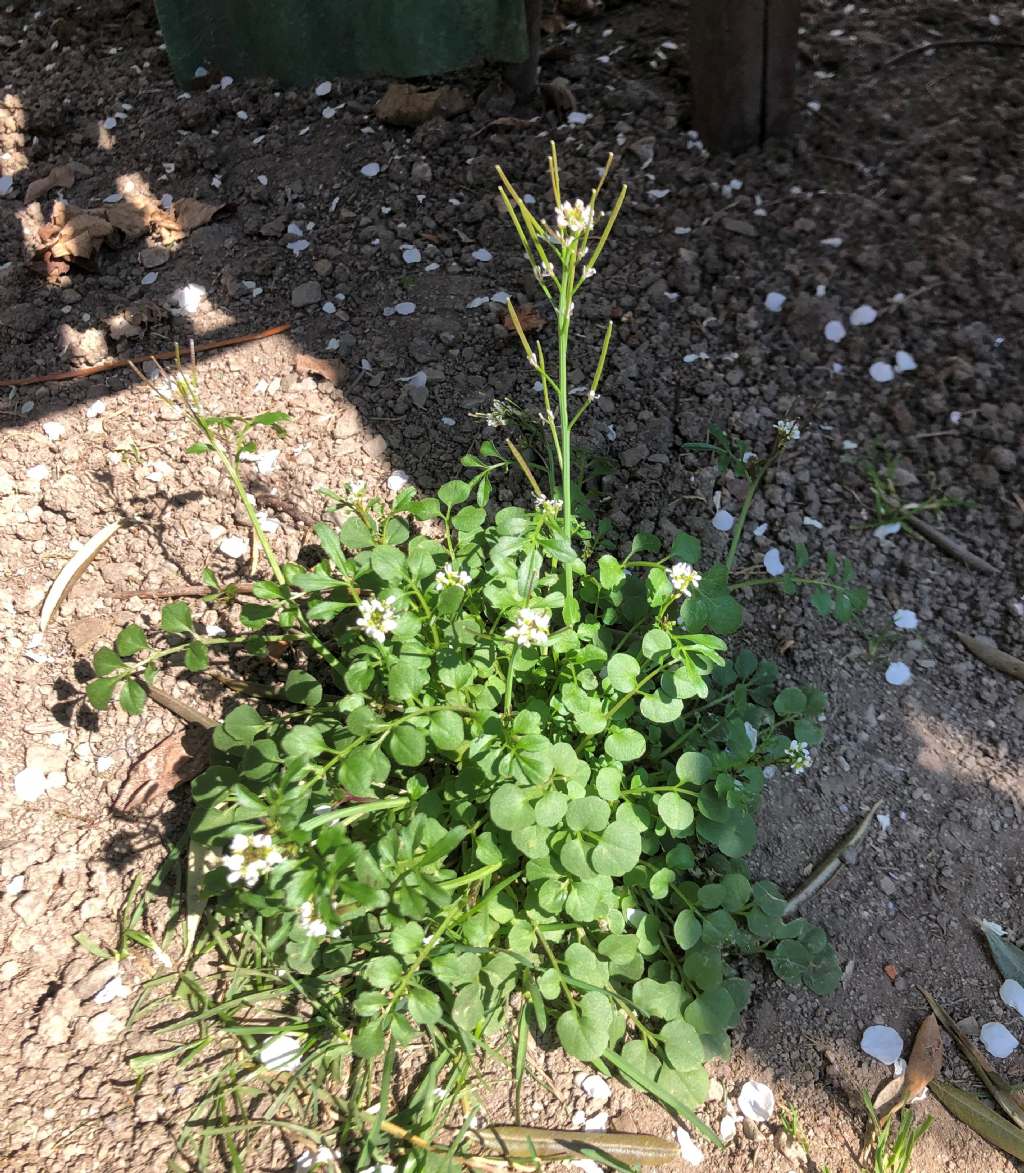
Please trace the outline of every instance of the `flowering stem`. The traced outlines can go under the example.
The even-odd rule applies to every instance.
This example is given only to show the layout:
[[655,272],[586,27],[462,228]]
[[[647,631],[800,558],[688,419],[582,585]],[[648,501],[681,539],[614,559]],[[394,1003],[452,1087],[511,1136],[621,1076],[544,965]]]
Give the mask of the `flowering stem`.
[[731,573],[736,557],[745,524],[749,511],[767,468],[767,464],[764,464],[751,481],[734,528],[733,533],[725,563],[727,571]]
[[[564,250],[558,314],[559,376],[558,388],[561,435],[561,459],[563,515],[563,531],[566,542],[571,543],[573,514],[572,507],[571,433],[572,425],[569,416],[567,367],[573,286],[577,247],[573,244]],[[573,597],[573,581],[571,565],[567,562],[565,566],[565,600],[570,601]]]
[[512,694],[513,690],[515,669],[519,653],[518,646],[513,646],[513,650],[509,658],[509,664],[505,683],[504,712],[506,717],[510,715],[512,710]]

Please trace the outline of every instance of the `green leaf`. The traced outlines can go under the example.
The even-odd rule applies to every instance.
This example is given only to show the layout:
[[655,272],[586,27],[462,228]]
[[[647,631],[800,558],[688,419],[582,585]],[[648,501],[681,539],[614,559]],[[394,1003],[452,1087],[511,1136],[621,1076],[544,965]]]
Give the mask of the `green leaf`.
[[193,620],[188,604],[182,601],[167,604],[162,608],[160,624],[162,631],[173,634],[190,634],[193,630]]
[[647,632],[644,637],[641,646],[642,653],[648,659],[653,659],[660,654],[672,648],[672,638],[663,628],[656,627]]
[[146,689],[136,680],[129,678],[124,683],[118,697],[118,702],[122,709],[130,715],[136,716],[143,711],[147,697]]
[[524,828],[531,825],[535,822],[534,812],[523,788],[511,783],[507,783],[498,787],[491,797],[489,807],[492,820],[500,828],[510,831]]
[[86,686],[86,696],[91,706],[98,710],[103,710],[110,704],[117,681],[112,677],[100,677],[89,682]]
[[659,1036],[670,1064],[676,1071],[686,1071],[704,1067],[704,1050],[697,1031],[691,1024],[682,1019],[676,1019],[666,1023]]
[[323,689],[320,683],[310,674],[299,670],[292,670],[287,675],[283,689],[286,698],[295,703],[311,707],[320,704],[323,696]]
[[598,986],[605,986],[608,980],[609,970],[607,962],[599,961],[591,949],[580,942],[573,942],[566,950],[564,956],[565,967],[574,980]]
[[598,561],[598,567],[599,581],[602,588],[606,590],[612,590],[621,583],[625,577],[625,572],[618,560],[609,554],[603,554]]
[[614,690],[619,693],[628,693],[635,690],[640,669],[639,664],[633,656],[623,653],[617,653],[611,657],[607,664],[606,670],[607,680]]
[[374,956],[362,967],[362,977],[372,986],[381,990],[390,990],[401,978],[403,971],[402,965],[398,958],[389,954]]
[[569,802],[565,817],[566,825],[573,831],[601,832],[608,824],[611,816],[611,809],[608,803],[600,797],[589,795]]
[[674,981],[661,982],[648,978],[644,978],[633,985],[631,995],[638,1008],[645,1014],[668,1021],[678,1018],[682,1010],[683,990],[679,983]]
[[426,738],[421,730],[408,723],[403,723],[396,726],[388,738],[386,745],[388,754],[396,764],[409,767],[419,766],[426,759],[427,747]]
[[440,1000],[436,994],[419,986],[412,986],[408,993],[408,1007],[409,1013],[413,1020],[424,1027],[437,1024],[443,1016],[442,1006]]
[[426,668],[417,660],[407,657],[402,657],[389,668],[387,682],[389,699],[396,701],[407,701],[416,696],[426,684],[429,678]]
[[471,1033],[482,1020],[485,1012],[479,984],[471,983],[461,987],[454,1000],[451,1011],[451,1017],[456,1026],[467,1033]]
[[567,1010],[560,1015],[556,1024],[556,1030],[560,1043],[567,1053],[583,1062],[592,1062],[600,1057],[608,1047],[613,1016],[612,1004],[606,995],[598,991],[587,991],[577,1002],[574,1009]]
[[615,876],[622,876],[632,869],[639,860],[642,846],[640,829],[636,824],[616,819],[603,831],[600,841],[593,849],[590,860],[592,868],[600,875]]
[[130,623],[116,637],[114,646],[118,656],[127,657],[133,655],[147,647],[147,638],[145,632],[138,624]]
[[604,740],[604,751],[614,760],[624,762],[638,759],[643,755],[646,749],[646,740],[639,731],[626,727],[616,727]]
[[444,751],[454,751],[459,749],[465,741],[465,728],[463,719],[458,713],[448,710],[442,710],[431,715],[428,728],[430,737],[437,749]]
[[751,898],[751,886],[749,881],[743,874],[734,872],[726,875],[721,879],[722,897],[722,906],[731,913],[738,912],[747,905]]
[[657,807],[659,818],[671,831],[684,831],[694,822],[694,812],[691,803],[675,793],[669,792],[658,796]]
[[442,485],[437,492],[438,499],[447,507],[453,507],[467,500],[471,491],[471,487],[467,482],[460,480],[452,480]]
[[683,1015],[684,1020],[694,1027],[700,1035],[714,1035],[729,1028],[736,1015],[735,1004],[729,993],[722,985],[704,991],[685,1008]]
[[206,645],[198,641],[192,641],[186,646],[184,654],[184,665],[189,671],[200,672],[206,669],[209,663],[209,654]]
[[255,709],[247,705],[240,705],[230,711],[224,720],[222,728],[225,734],[234,742],[245,745],[250,745],[258,734],[266,728],[266,722]]
[[683,972],[687,979],[703,990],[707,990],[720,985],[723,977],[723,962],[720,950],[704,943],[688,950],[684,958]]
[[940,1080],[934,1080],[930,1085],[931,1091],[947,1111],[964,1123],[989,1143],[1004,1152],[1024,1161],[1024,1129],[1017,1127],[985,1104],[979,1097],[956,1086]]
[[982,922],[982,928],[996,965],[1005,980],[1014,980],[1024,986],[1024,952],[1020,948],[988,926],[990,922]]
[[478,506],[465,506],[452,516],[452,523],[459,532],[464,535],[472,534],[481,529],[486,520],[486,511]]
[[534,806],[534,817],[539,825],[546,828],[551,828],[557,826],[563,821],[568,805],[568,801],[565,795],[559,790],[550,790],[538,800]]
[[674,924],[673,933],[675,940],[684,951],[691,949],[701,938],[702,933],[701,922],[695,913],[689,909],[684,909],[677,917]]
[[284,736],[282,740],[282,748],[286,756],[291,759],[311,759],[317,757],[327,749],[322,733],[316,727],[301,725],[295,725]]
[[774,700],[773,707],[778,714],[784,716],[799,716],[806,710],[806,696],[801,688],[789,687],[781,691]]
[[371,550],[370,561],[372,571],[386,583],[392,583],[400,581],[405,575],[407,568],[406,559],[402,552],[393,546],[378,545]]
[[729,823],[718,823],[699,815],[697,821],[697,828],[699,836],[706,841],[715,844],[723,854],[736,860],[750,853],[756,840],[756,826],[753,820],[748,814],[741,812],[731,812]]
[[124,667],[123,661],[111,648],[102,647],[97,649],[92,658],[92,667],[97,676],[102,677],[118,672]]
[[333,590],[344,587],[345,583],[318,569],[308,571],[289,574],[289,581],[297,590],[305,592],[315,592],[327,590]]
[[732,634],[738,630],[743,624],[744,615],[742,606],[730,596],[725,595],[704,600],[707,610],[707,626],[718,635],[724,636]]
[[699,540],[685,532],[680,532],[675,535],[669,553],[669,558],[673,561],[681,561],[696,567],[701,559],[702,548]]
[[675,770],[678,780],[685,784],[697,786],[707,781],[711,776],[712,768],[710,759],[703,753],[687,751],[677,759]]

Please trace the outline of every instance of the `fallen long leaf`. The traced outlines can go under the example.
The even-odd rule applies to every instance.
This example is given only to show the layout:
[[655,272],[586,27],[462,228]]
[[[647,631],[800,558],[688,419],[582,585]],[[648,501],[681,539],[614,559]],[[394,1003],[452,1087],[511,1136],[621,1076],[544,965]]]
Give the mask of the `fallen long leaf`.
[[789,899],[782,913],[783,918],[788,917],[802,904],[827,884],[835,875],[846,861],[844,857],[862,841],[871,825],[872,820],[882,801],[878,800],[851,830],[814,869],[808,878]]
[[1024,1130],[1012,1124],[986,1105],[976,1096],[944,1081],[934,1081],[932,1091],[938,1101],[953,1115],[994,1146],[1014,1157],[1024,1160]]
[[215,857],[213,852],[205,845],[191,839],[189,843],[185,890],[186,914],[185,922],[186,934],[184,957],[188,958],[194,945],[201,917],[207,902],[202,890],[202,878],[214,863]]
[[115,806],[122,812],[129,812],[144,804],[149,805],[163,798],[178,786],[195,778],[208,765],[210,744],[208,733],[198,738],[193,731],[179,730],[161,740],[133,764],[115,802]]
[[1024,661],[978,639],[957,631],[957,637],[964,646],[978,659],[990,667],[1017,680],[1024,682]]
[[975,554],[960,543],[951,538],[916,514],[910,513],[903,516],[903,520],[913,529],[928,540],[938,548],[972,568],[986,574],[998,574],[997,568]]
[[60,605],[67,593],[78,580],[101,549],[120,527],[122,523],[118,520],[109,523],[94,535],[64,566],[50,588],[44,601],[40,615],[40,630],[45,631],[52,616]]
[[1024,985],[1024,951],[1012,942],[987,927],[983,923],[983,929],[995,963],[1004,979],[1009,980],[1015,980]]
[[651,1135],[592,1131],[573,1131],[496,1125],[485,1129],[470,1132],[469,1137],[480,1146],[480,1153],[512,1160],[550,1159],[559,1157],[580,1156],[585,1149],[597,1150],[617,1159],[644,1165],[660,1165],[677,1161],[680,1149],[675,1142]]
[[964,1035],[949,1016],[926,989],[920,990],[942,1027],[954,1040],[964,1056],[978,1075],[993,1098],[1016,1125],[1024,1129],[1024,1095],[995,1070],[982,1054]]
[[923,1091],[940,1074],[943,1058],[943,1046],[941,1033],[937,1018],[933,1012],[925,1018],[918,1029],[908,1061],[904,1077],[903,1104],[911,1101]]

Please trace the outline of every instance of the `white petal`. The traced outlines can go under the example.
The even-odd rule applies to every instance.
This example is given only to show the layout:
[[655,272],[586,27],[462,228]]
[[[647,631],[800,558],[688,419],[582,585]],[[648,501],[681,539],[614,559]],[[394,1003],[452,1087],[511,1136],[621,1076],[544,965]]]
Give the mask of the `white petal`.
[[[820,243],[825,246],[835,248],[839,248],[843,243],[843,238],[837,237],[823,238]],[[808,106],[814,107],[815,103],[808,103]],[[817,108],[820,109],[820,103]]]
[[299,1066],[300,1062],[301,1041],[295,1036],[290,1034],[281,1034],[272,1037],[264,1044],[259,1053],[259,1061],[271,1071],[293,1071]]
[[411,376],[405,377],[399,377],[398,381],[403,383],[410,384],[412,389],[422,389],[426,387],[428,382],[428,377],[426,371],[421,370]]
[[49,440],[55,441],[63,437],[66,431],[65,425],[57,421],[49,421],[42,424],[42,429]]
[[738,1106],[744,1117],[758,1123],[767,1122],[775,1112],[775,1098],[772,1089],[768,1086],[762,1083],[754,1081],[746,1081],[741,1088],[738,1097]]
[[879,383],[887,383],[893,380],[894,376],[894,369],[889,363],[882,361],[877,361],[872,363],[869,369],[869,374],[872,379]]
[[584,1120],[584,1130],[591,1131],[599,1131],[604,1130],[607,1126],[609,1118],[609,1113],[603,1110]]
[[806,515],[802,519],[802,524],[811,528],[822,529],[824,528],[823,523],[816,519]]
[[726,1143],[730,1142],[736,1135],[738,1117],[728,1112],[721,1120],[719,1128],[719,1135],[722,1141]]
[[591,115],[580,111],[571,111],[566,118],[569,125],[584,125],[590,119]]
[[712,519],[712,524],[715,529],[721,532],[729,532],[733,527],[735,520],[734,515],[724,509],[720,509]]
[[320,97],[325,97],[331,92],[332,84],[330,81],[325,81],[320,83],[315,87],[314,92],[315,96]]
[[877,312],[871,305],[863,304],[855,309],[849,316],[850,323],[854,326],[868,325],[874,322],[877,317]]
[[891,685],[898,686],[904,686],[910,683],[912,679],[912,673],[909,667],[903,661],[898,661],[890,663],[886,670],[885,677],[886,681]]
[[404,246],[402,250],[402,259],[407,264],[415,264],[420,262],[422,258],[421,251],[414,246]]
[[115,974],[99,991],[93,998],[94,1003],[104,1005],[118,998],[124,997],[130,992],[130,988],[124,984],[120,974]]
[[1008,979],[1000,986],[1000,996],[1004,1003],[1013,1009],[1024,1018],[1024,987],[1016,979]]
[[763,522],[756,527],[753,532],[755,536],[759,537],[763,536],[767,532],[768,526],[767,522]]
[[250,551],[250,542],[245,538],[237,536],[228,536],[223,539],[218,547],[219,552],[230,558],[240,558],[246,556]]
[[[891,827],[891,815],[883,813],[877,813],[876,819],[882,831],[887,832]],[[893,1073],[898,1076],[903,1073],[900,1069]],[[897,1060],[897,1066],[904,1061]]]
[[786,301],[786,297],[782,293],[775,291],[771,291],[766,296],[764,302],[765,308],[772,312],[779,312]]
[[1005,1026],[997,1022],[988,1022],[983,1025],[980,1032],[980,1041],[990,1055],[996,1058],[1004,1058],[1010,1055],[1019,1045],[1019,1041]]
[[416,306],[414,302],[399,302],[394,307],[394,312],[401,316],[407,316],[415,312]]
[[763,565],[768,574],[773,577],[782,575],[785,571],[778,548],[772,546],[765,554],[763,558]]
[[703,1153],[688,1132],[680,1126],[676,1127],[676,1138],[679,1146],[682,1159],[689,1164],[695,1166],[700,1165],[704,1158]]
[[883,1025],[874,1025],[867,1028],[863,1034],[860,1046],[865,1053],[885,1064],[892,1065],[901,1057],[904,1045],[901,1037],[893,1028]]
[[16,775],[13,780],[15,793],[20,800],[24,802],[34,801],[41,797],[48,789],[46,776],[43,770],[37,767],[27,767]]
[[611,1097],[611,1087],[603,1077],[597,1074],[592,1074],[587,1076],[582,1080],[581,1087],[584,1093],[588,1098],[603,1102]]
[[403,470],[396,470],[387,479],[387,487],[393,492],[398,492],[409,483],[409,477]]
[[824,334],[827,340],[834,343],[840,342],[845,338],[847,331],[842,321],[836,319],[828,322],[824,328]]
[[493,254],[488,250],[484,248],[476,249],[472,254],[472,257],[479,262],[490,262],[493,258]]
[[904,609],[898,609],[892,615],[893,621],[896,628],[902,630],[915,630],[918,625],[918,619],[914,610]]
[[897,521],[883,524],[876,527],[873,531],[875,537],[881,539],[888,537],[900,532],[902,528],[901,523]]
[[906,372],[917,369],[917,363],[911,354],[904,350],[897,350],[895,357],[895,364],[897,371]]
[[380,164],[376,162],[370,162],[362,167],[360,170],[360,174],[368,178],[376,177],[380,172],[381,168]]

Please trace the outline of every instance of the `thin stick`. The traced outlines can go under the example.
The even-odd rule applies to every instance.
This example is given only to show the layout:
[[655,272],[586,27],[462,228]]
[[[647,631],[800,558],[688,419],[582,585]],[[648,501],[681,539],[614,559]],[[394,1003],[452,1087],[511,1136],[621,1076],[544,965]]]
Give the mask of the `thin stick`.
[[901,519],[921,536],[927,539],[944,552],[957,559],[973,569],[986,574],[997,574],[999,570],[991,564],[973,553],[961,544],[948,536],[914,513],[901,515]]
[[185,702],[179,700],[155,685],[149,684],[143,684],[151,699],[187,723],[195,724],[207,729],[217,728],[219,722],[209,717]]
[[844,836],[788,901],[782,913],[783,918],[790,916],[800,905],[827,885],[846,861],[845,855],[862,841],[871,825],[871,821],[882,804],[882,800],[878,800],[848,834]]
[[957,637],[967,650],[988,666],[1019,681],[1024,682],[1024,661],[987,644],[976,638],[957,632]]
[[219,588],[189,584],[147,590],[139,589],[130,589],[103,594],[99,597],[113,598],[170,599],[181,598],[199,598],[218,594],[233,588],[238,595],[253,596],[255,583],[251,582],[227,583]]
[[888,59],[875,68],[874,72],[879,72],[918,54],[934,49],[952,47],[1011,48],[1024,48],[1024,42],[1003,40],[951,39],[923,43],[900,53]]
[[[139,358],[126,358],[112,359],[89,367],[73,369],[41,375],[14,379],[0,378],[0,385],[15,387],[78,379],[133,365],[138,365],[150,359],[158,361],[176,358],[178,349],[144,355]],[[214,350],[261,340],[290,330],[290,323],[284,323],[258,332],[217,340],[207,341],[195,344],[194,349],[196,353]]]

